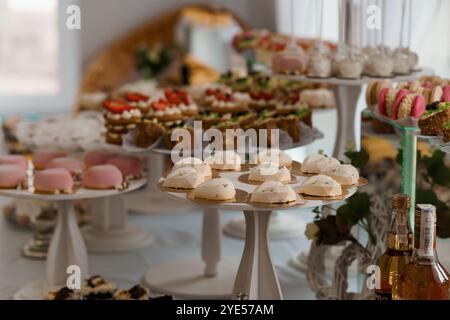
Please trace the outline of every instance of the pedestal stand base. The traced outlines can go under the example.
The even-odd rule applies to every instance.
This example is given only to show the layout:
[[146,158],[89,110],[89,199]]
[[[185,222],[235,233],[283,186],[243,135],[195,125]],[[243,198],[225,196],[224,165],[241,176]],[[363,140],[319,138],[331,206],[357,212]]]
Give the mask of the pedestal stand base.
[[204,274],[205,263],[197,258],[192,258],[187,260],[167,262],[150,269],[144,276],[143,282],[151,291],[173,295],[174,297],[184,299],[230,299],[232,292],[234,280],[235,279],[238,262],[231,259],[226,258],[221,261],[216,275],[212,277],[206,277]]
[[133,225],[128,225],[122,229],[113,229],[103,230],[90,226],[83,228],[82,232],[85,243],[89,252],[107,253],[108,252],[118,252],[139,249],[147,246],[152,243],[154,238],[152,235],[138,227]]
[[[274,214],[270,221],[269,225],[268,236],[270,240],[282,240],[286,239],[295,238],[303,235],[305,228],[306,222],[300,218],[292,215],[288,213],[279,214]],[[244,239],[245,237],[245,223],[244,219],[240,218],[232,220],[226,224],[223,228],[224,233],[232,237]]]

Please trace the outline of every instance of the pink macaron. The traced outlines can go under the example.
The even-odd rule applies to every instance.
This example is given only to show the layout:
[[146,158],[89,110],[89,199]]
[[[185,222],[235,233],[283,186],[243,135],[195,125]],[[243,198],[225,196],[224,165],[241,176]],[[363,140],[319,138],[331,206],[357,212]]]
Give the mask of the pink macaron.
[[36,192],[49,193],[60,193],[58,192],[71,193],[74,186],[74,182],[72,176],[68,170],[61,168],[50,168],[52,169],[47,169],[36,172],[34,178],[34,187]]
[[450,85],[447,85],[443,87],[443,94],[441,98],[441,102],[450,102]]
[[0,165],[7,164],[12,164],[17,165],[21,167],[25,170],[28,168],[28,161],[26,158],[26,157],[19,155],[2,155],[4,156],[0,156]]
[[85,169],[86,169],[92,166],[106,164],[106,163],[109,159],[110,158],[116,154],[114,154],[105,150],[91,150],[86,153],[84,157],[84,163]]
[[407,95],[408,95],[409,91],[405,89],[401,89],[397,94],[392,108],[392,119],[395,119],[395,121],[398,117],[398,109],[403,98]]
[[433,88],[433,84],[429,81],[425,81],[422,85],[422,87],[429,88],[427,89],[431,89]]
[[380,114],[387,116],[386,105],[386,96],[391,89],[389,88],[382,88],[380,91],[378,99],[378,109]]
[[16,188],[24,182],[26,175],[26,169],[19,165],[15,164],[2,164],[0,167],[0,188]]
[[90,189],[113,189],[119,187],[123,182],[123,177],[121,171],[116,167],[112,165],[107,164],[103,165],[92,166],[85,171],[83,175],[83,179],[84,187]]
[[74,157],[61,157],[59,158],[55,158],[49,161],[46,166],[47,169],[56,168],[62,168],[68,170],[72,175],[76,175],[81,173],[82,171],[81,161]]
[[413,118],[418,118],[425,112],[426,108],[426,102],[424,96],[419,94],[415,96],[412,103],[410,116],[415,117]]
[[42,152],[37,152],[33,155],[32,160],[33,164],[36,169],[44,169],[51,160],[55,158],[65,157],[67,155],[63,152],[53,151],[40,151]]
[[141,161],[138,157],[119,155],[110,158],[107,163],[115,166],[119,169],[124,177],[132,179],[138,179],[142,177],[141,166]]

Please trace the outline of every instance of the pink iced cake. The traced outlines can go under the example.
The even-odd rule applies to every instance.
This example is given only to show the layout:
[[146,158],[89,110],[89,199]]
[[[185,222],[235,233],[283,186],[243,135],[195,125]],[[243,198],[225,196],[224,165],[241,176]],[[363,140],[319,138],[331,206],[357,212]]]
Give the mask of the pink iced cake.
[[107,162],[107,164],[113,165],[117,167],[121,172],[124,177],[132,179],[138,179],[142,177],[141,166],[141,162],[139,158],[134,157],[130,156],[119,155],[110,158]]
[[37,152],[33,155],[32,160],[34,167],[39,170],[42,169],[46,168],[47,164],[53,159],[67,156],[64,152],[52,151],[43,151],[41,152]]
[[34,188],[37,193],[55,194],[62,193],[72,193],[74,185],[74,182],[72,176],[68,170],[61,168],[53,168],[35,172],[34,179]]
[[84,163],[85,169],[90,168],[88,167],[105,164],[114,154],[108,151],[104,150],[91,150],[86,153],[84,157]]
[[112,165],[107,164],[101,165],[93,166],[89,168],[84,172],[83,179],[84,187],[90,189],[116,189],[121,187],[123,183],[123,177],[121,171],[116,167]]
[[17,165],[21,167],[25,170],[28,168],[28,161],[26,158],[26,157],[19,155],[2,155],[4,156],[0,156],[0,165],[7,164],[12,164]]
[[0,167],[0,188],[16,188],[21,185],[24,181],[26,176],[26,169],[19,165],[15,164],[2,164]]
[[46,166],[47,169],[56,168],[62,168],[68,170],[72,175],[76,175],[81,173],[82,172],[81,163],[77,158],[71,157],[61,157],[59,158],[55,158],[49,161]]

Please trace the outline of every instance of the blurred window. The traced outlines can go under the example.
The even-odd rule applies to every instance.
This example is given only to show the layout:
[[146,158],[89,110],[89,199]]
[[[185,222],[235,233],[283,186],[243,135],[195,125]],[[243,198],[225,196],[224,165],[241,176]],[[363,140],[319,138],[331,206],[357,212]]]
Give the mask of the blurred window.
[[65,111],[69,110],[73,105],[78,86],[79,64],[78,42],[77,42],[79,30],[69,30],[66,26],[66,20],[69,15],[66,11],[69,5],[78,2],[75,0],[0,0],[0,113]]

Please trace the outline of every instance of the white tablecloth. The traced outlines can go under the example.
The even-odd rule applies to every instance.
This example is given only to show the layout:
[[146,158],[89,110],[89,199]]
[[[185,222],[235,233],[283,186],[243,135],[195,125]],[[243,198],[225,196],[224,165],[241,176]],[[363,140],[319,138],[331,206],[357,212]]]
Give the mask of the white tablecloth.
[[[146,215],[130,214],[130,221],[151,232],[155,237],[154,242],[147,248],[135,251],[110,254],[89,254],[89,274],[102,274],[106,278],[116,282],[121,286],[130,286],[139,282],[144,273],[152,266],[164,261],[169,261],[187,257],[201,257],[200,244],[202,215],[199,211],[181,214],[170,214]],[[0,299],[10,299],[15,292],[28,282],[44,278],[45,274],[45,262],[41,260],[32,260],[21,256],[21,248],[31,237],[31,232],[13,227],[1,218],[0,227]],[[308,250],[310,244],[304,236],[290,240],[271,241],[270,245],[273,259],[276,267],[285,299],[314,299],[314,295],[307,284],[304,274],[289,267],[288,262],[291,257],[301,249]],[[243,240],[223,236],[223,255],[236,258],[239,262],[243,247]],[[244,216],[239,212],[222,212],[221,217],[222,226],[229,219]],[[307,212],[300,212],[306,220],[311,220],[313,215]],[[4,204],[7,199],[1,199],[0,204]]]

